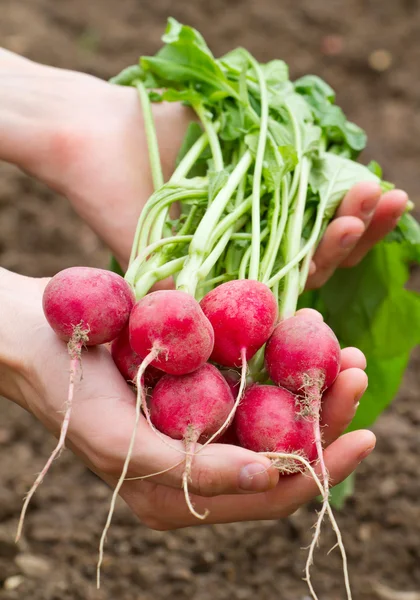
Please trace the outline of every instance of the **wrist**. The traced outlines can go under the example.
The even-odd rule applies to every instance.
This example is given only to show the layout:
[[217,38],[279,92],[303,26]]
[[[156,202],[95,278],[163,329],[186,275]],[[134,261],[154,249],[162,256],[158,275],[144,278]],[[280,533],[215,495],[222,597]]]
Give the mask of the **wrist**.
[[28,384],[31,380],[30,358],[28,354],[31,347],[31,333],[36,331],[39,327],[43,318],[41,306],[42,292],[47,280],[37,280],[15,274],[0,267],[0,306],[2,307],[0,323],[0,395],[15,402],[23,407],[28,408],[25,398],[27,396]]

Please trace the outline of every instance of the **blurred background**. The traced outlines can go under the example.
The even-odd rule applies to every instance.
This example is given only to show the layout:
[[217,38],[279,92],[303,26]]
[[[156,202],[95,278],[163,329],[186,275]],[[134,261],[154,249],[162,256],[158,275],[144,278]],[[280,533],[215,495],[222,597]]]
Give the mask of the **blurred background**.
[[[245,46],[260,60],[283,58],[289,64],[293,78],[310,72],[322,76],[337,90],[337,100],[352,120],[366,129],[370,142],[362,159],[374,158],[382,164],[386,178],[408,191],[413,201],[417,202],[420,156],[420,1],[414,0],[193,0],[0,0],[0,45],[32,59],[56,66],[84,71],[106,79],[138,60],[138,55],[157,51],[168,15],[199,29],[217,56],[239,45]],[[237,524],[163,533],[150,531],[140,525],[122,504],[118,508],[108,540],[102,591],[94,590],[94,574],[98,541],[108,508],[109,490],[66,451],[37,493],[28,516],[24,541],[18,549],[12,542],[22,498],[53,448],[53,440],[32,417],[0,399],[0,598],[6,600],[143,600],[181,598],[192,600],[305,600],[308,592],[302,575],[316,507],[315,502],[282,522]],[[374,428],[378,438],[378,448],[358,471],[355,496],[348,501],[338,517],[347,547],[355,599],[420,600],[420,353],[413,359],[398,398]],[[33,276],[51,275],[62,268],[78,264],[106,266],[109,254],[93,234],[75,215],[65,200],[8,165],[0,165],[0,265]],[[326,525],[313,574],[314,584],[323,600],[343,599],[341,565],[338,552],[326,555],[335,542]],[[420,276],[414,272],[412,285],[420,291]],[[418,591],[407,597],[401,591]]]

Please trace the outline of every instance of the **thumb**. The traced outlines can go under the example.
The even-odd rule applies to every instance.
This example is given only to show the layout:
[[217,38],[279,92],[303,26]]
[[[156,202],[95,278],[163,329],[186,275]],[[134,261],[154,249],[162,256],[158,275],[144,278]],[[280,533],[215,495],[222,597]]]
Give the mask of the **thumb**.
[[[200,452],[200,446],[193,460],[189,488],[191,492],[197,495],[208,497],[230,494],[259,493],[272,489],[277,485],[279,478],[279,472],[267,458],[248,450],[231,445],[214,443],[207,446]],[[170,453],[172,464],[177,464],[176,468],[154,478],[156,482],[172,487],[180,488],[181,486],[184,464],[178,464],[184,458],[182,454],[169,452],[164,459],[167,463]],[[154,459],[160,463],[164,455],[160,454],[159,458]],[[155,442],[155,452],[162,447]]]

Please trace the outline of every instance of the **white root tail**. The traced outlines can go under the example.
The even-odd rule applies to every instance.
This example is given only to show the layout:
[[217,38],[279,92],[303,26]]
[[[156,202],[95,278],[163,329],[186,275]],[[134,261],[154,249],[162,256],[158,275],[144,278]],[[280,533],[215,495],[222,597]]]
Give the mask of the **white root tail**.
[[97,589],[100,589],[100,582],[101,568],[103,560],[104,549],[107,533],[111,524],[112,518],[119,492],[125,480],[135,443],[137,430],[141,414],[141,409],[142,403],[146,404],[144,388],[142,381],[145,370],[156,357],[156,351],[152,351],[143,361],[138,370],[136,378],[137,388],[137,397],[135,411],[135,421],[126,457],[124,463],[121,475],[114,490],[109,511],[104,529],[100,540],[99,551],[99,556],[97,566]]
[[197,512],[192,503],[189,492],[188,485],[191,479],[191,472],[193,459],[195,455],[195,448],[197,439],[197,435],[194,431],[192,427],[188,427],[187,435],[184,441],[186,453],[185,464],[182,480],[183,491],[187,506],[191,514],[198,519],[205,520],[210,512],[206,509],[203,514]]
[[200,453],[204,448],[218,438],[229,426],[233,420],[234,416],[242,398],[246,383],[247,366],[246,353],[246,348],[241,349],[241,374],[240,385],[236,399],[234,405],[231,410],[228,416],[223,424],[201,447],[196,453],[196,455]]
[[329,502],[329,487],[326,493],[325,487],[308,461],[303,457],[298,454],[279,453],[264,452],[263,455],[274,460],[284,460],[288,462],[291,460],[295,460],[301,463],[308,471],[314,480],[323,498],[323,506],[318,516],[315,533],[311,544],[305,569],[306,580],[313,600],[318,600],[318,597],[312,585],[310,574],[310,568],[312,564],[314,550],[319,539],[321,525],[325,514],[327,512],[334,532],[335,532],[343,563],[343,570],[347,600],[352,600],[351,590],[349,581],[348,566],[347,558],[345,548],[342,540],[342,536]]
[[47,462],[37,477],[26,497],[21,511],[15,539],[16,543],[20,540],[22,534],[26,513],[31,500],[37,489],[42,482],[53,462],[59,455],[64,448],[71,415],[74,393],[74,386],[80,360],[80,354],[82,346],[82,342],[75,342],[69,351],[71,352],[70,372],[69,379],[68,396],[66,404],[66,408],[58,442],[55,448]]

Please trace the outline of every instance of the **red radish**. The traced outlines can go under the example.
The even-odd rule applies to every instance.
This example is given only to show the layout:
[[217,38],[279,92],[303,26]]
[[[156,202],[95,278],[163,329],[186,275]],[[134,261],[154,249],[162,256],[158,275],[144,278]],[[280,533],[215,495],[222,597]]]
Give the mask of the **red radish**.
[[206,364],[192,373],[181,376],[164,375],[152,391],[150,406],[150,414],[153,424],[163,433],[174,439],[188,439],[192,444],[198,442],[204,443],[214,434],[229,412],[233,404],[233,396],[227,383],[216,367],[210,364]]
[[237,367],[242,365],[242,351],[245,350],[245,360],[250,360],[269,338],[273,331],[278,317],[278,308],[276,298],[268,287],[259,281],[249,280],[234,280],[220,285],[209,292],[200,302],[201,308],[213,327],[215,340],[211,360],[226,367]]
[[275,386],[254,384],[247,389],[235,416],[234,427],[241,446],[257,452],[302,453],[310,463],[317,457],[312,424],[299,415],[298,397],[286,390]]
[[130,345],[133,349],[142,359],[151,356],[150,364],[167,373],[181,375],[194,371],[207,361],[212,351],[214,342],[214,335],[212,327],[209,321],[205,316],[198,303],[193,297],[184,292],[172,290],[160,290],[147,295],[137,302],[131,313],[129,324]]
[[188,492],[188,480],[190,476],[196,442],[208,442],[219,430],[232,410],[234,403],[233,396],[225,379],[213,365],[205,364],[192,373],[177,377],[166,374],[157,384],[152,392],[150,404],[150,416],[153,423],[159,431],[169,436],[173,439],[183,440],[186,452],[186,460],[183,478],[183,487],[187,503],[192,513],[199,518],[205,518],[206,515],[201,515],[195,511],[191,503]]
[[[306,314],[291,317],[280,322],[267,344],[265,351],[265,364],[270,377],[276,384],[284,387],[300,396],[300,407],[299,412],[302,417],[306,418],[313,428],[314,437],[321,470],[324,492],[323,505],[319,515],[315,534],[310,547],[307,565],[308,585],[309,583],[309,568],[312,561],[313,552],[320,535],[320,527],[326,511],[330,510],[329,503],[329,479],[323,456],[320,420],[322,393],[333,384],[339,373],[341,356],[340,345],[333,331],[322,321]],[[340,547],[345,561],[345,555],[344,548]],[[349,576],[345,569],[345,577]]]
[[214,347],[211,356],[211,360],[226,367],[241,367],[240,385],[238,387],[235,404],[220,432],[228,427],[232,420],[245,388],[247,363],[264,344],[272,333],[278,317],[278,305],[275,297],[269,288],[263,283],[253,280],[234,280],[220,285],[212,290],[201,300],[200,304],[214,331]]
[[341,359],[339,342],[330,327],[320,320],[307,315],[299,315],[299,314],[282,321],[278,324],[266,346],[265,353],[265,364],[270,377],[276,384],[284,387],[296,394],[316,394],[311,400],[316,403],[320,400],[319,395],[334,382],[339,372]]
[[127,322],[131,310],[134,304],[134,293],[123,278],[115,273],[100,269],[85,267],[71,267],[60,272],[51,279],[45,289],[43,297],[43,307],[46,318],[52,328],[61,339],[68,341],[78,337],[78,332],[85,337],[83,344],[87,346],[92,346],[107,343],[116,338]]
[[[138,369],[142,361],[141,357],[131,348],[129,341],[129,329],[127,325],[116,339],[111,343],[111,354],[115,364],[122,375],[128,382],[135,382]],[[144,374],[144,383],[146,387],[152,388],[165,373],[149,364]]]
[[240,375],[238,371],[232,369],[228,370],[221,370],[220,372],[228,384],[234,397],[236,397],[239,388],[240,382]]
[[68,394],[65,413],[57,445],[26,497],[22,509],[16,536],[16,542],[20,539],[26,512],[30,501],[37,488],[42,482],[52,463],[64,447],[71,414],[74,391],[74,384],[83,345],[92,346],[109,342],[117,336],[127,322],[134,303],[134,293],[121,276],[105,270],[85,267],[73,267],[61,271],[51,279],[44,290],[43,299],[43,306],[45,317],[57,336],[68,343],[68,349],[71,361]]

